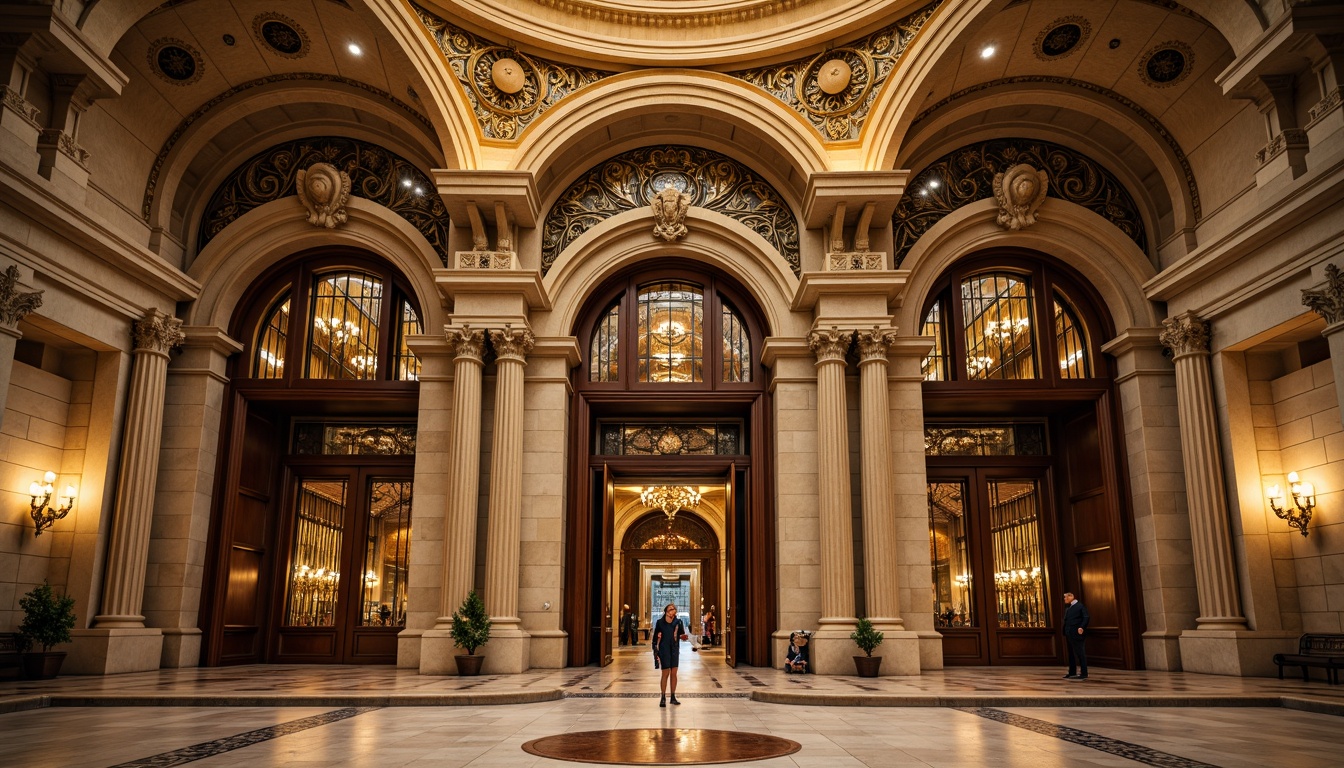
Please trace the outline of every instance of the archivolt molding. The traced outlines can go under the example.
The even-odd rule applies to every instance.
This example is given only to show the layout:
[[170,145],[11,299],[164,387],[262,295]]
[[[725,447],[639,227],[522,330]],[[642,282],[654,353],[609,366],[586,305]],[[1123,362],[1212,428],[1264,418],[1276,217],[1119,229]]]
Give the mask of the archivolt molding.
[[314,248],[338,246],[365,250],[389,261],[407,278],[419,302],[425,329],[439,328],[447,321],[433,277],[433,270],[441,267],[440,259],[426,239],[408,222],[382,205],[353,196],[348,203],[349,219],[339,230],[314,227],[307,222],[305,209],[294,195],[267,203],[238,218],[206,247],[188,269],[188,274],[202,284],[199,296],[187,311],[186,324],[227,328],[239,300],[254,281],[271,266],[290,255]]
[[652,214],[646,208],[617,214],[589,230],[569,247],[542,281],[556,310],[543,317],[533,317],[538,335],[571,335],[587,297],[612,275],[633,264],[668,257],[685,257],[715,266],[736,279],[757,301],[765,317],[765,335],[805,335],[810,318],[793,318],[789,308],[799,281],[768,241],[755,232],[721,214],[695,207],[688,214],[689,235],[672,245],[651,237]]
[[1143,252],[1104,218],[1078,205],[1054,198],[1046,198],[1040,210],[1040,221],[1026,230],[1006,231],[995,222],[999,210],[994,200],[986,199],[971,203],[946,216],[926,232],[908,253],[902,268],[909,269],[905,301],[895,316],[897,327],[920,328],[922,307],[940,277],[954,262],[988,248],[1013,247],[1029,249],[1050,255],[1073,267],[1098,291],[1119,332],[1132,327],[1152,328],[1161,322],[1155,305],[1146,299],[1142,285],[1157,273]]

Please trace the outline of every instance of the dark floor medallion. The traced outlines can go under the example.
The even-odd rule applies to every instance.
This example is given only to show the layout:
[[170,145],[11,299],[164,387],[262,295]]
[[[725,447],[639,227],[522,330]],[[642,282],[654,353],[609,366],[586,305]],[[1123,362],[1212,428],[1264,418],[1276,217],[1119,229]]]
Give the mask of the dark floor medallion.
[[648,728],[644,729],[623,729],[567,733],[532,740],[522,746],[523,750],[534,755],[573,762],[636,765],[697,765],[754,761],[793,754],[802,747],[798,742],[757,733],[699,729]]

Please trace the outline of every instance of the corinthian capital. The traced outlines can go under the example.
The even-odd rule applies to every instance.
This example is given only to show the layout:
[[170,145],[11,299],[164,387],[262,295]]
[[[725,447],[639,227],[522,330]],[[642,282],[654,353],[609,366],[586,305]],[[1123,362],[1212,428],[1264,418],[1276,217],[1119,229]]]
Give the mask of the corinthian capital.
[[856,338],[860,359],[860,363],[872,361],[886,361],[888,348],[896,341],[896,330],[891,328],[881,328],[875,326],[871,330],[859,331]]
[[13,328],[27,315],[41,306],[43,291],[27,292],[18,290],[17,282],[19,274],[17,266],[9,265],[0,277],[0,323]]
[[490,330],[490,340],[496,354],[497,359],[513,359],[522,361],[535,345],[535,337],[531,331],[526,329],[514,329],[510,324],[506,324],[504,330]]
[[178,318],[167,315],[156,309],[150,309],[144,318],[136,321],[133,325],[134,348],[138,351],[142,350],[166,354],[172,349],[179,347],[185,340],[185,335],[181,329],[182,321]]
[[816,355],[818,363],[836,361],[843,362],[854,335],[852,331],[832,327],[827,330],[815,330],[810,333],[808,339],[810,347]]
[[1302,304],[1322,316],[1329,326],[1344,321],[1344,278],[1336,265],[1330,263],[1325,267],[1326,285],[1320,289],[1301,291]]
[[449,327],[445,329],[445,335],[448,342],[454,349],[458,357],[465,357],[473,359],[479,362],[483,359],[485,335],[483,331],[471,328],[469,324],[458,326]]
[[1171,351],[1174,358],[1197,353],[1209,353],[1210,329],[1208,322],[1188,313],[1163,320],[1164,329],[1160,336],[1161,343]]

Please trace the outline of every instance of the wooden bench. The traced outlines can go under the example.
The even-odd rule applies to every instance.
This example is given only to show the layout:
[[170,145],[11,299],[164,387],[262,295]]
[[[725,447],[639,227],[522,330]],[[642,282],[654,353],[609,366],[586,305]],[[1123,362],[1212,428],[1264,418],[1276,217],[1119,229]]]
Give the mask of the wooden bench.
[[1316,634],[1308,633],[1300,636],[1298,654],[1274,654],[1273,661],[1278,667],[1279,679],[1283,679],[1283,670],[1285,666],[1300,666],[1304,682],[1309,680],[1308,673],[1309,667],[1320,667],[1326,670],[1328,683],[1333,685],[1339,682],[1339,670],[1344,667],[1344,634]]
[[19,633],[0,633],[0,680],[20,676],[21,655],[19,651]]

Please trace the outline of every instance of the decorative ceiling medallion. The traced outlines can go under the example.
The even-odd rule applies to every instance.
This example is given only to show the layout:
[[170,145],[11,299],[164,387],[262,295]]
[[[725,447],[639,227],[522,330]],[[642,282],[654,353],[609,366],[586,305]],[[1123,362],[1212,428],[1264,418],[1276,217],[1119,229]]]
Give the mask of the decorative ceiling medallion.
[[509,140],[517,139],[522,130],[563,98],[613,73],[559,64],[528,56],[518,51],[489,42],[451,24],[418,6],[414,6],[419,17],[446,58],[452,72],[465,90],[485,138]]
[[252,25],[255,36],[275,53],[285,58],[298,59],[307,55],[310,45],[306,32],[292,19],[279,13],[267,12],[255,17]]
[[1194,54],[1190,46],[1178,41],[1167,41],[1149,50],[1142,58],[1138,70],[1139,77],[1150,86],[1160,88],[1172,86],[1184,80],[1192,70],[1194,62]]
[[731,217],[761,236],[778,250],[796,276],[800,273],[798,220],[778,192],[751,169],[734,159],[710,150],[685,146],[657,146],[632,150],[612,158],[589,170],[567,188],[548,212],[542,228],[542,271],[544,275],[569,245],[595,225],[625,211],[645,208],[656,194],[669,187],[691,197],[689,204]]
[[1045,27],[1037,36],[1032,49],[1039,60],[1053,60],[1066,57],[1078,49],[1090,38],[1091,26],[1087,19],[1081,16],[1070,16],[1057,19]]
[[204,70],[204,63],[200,53],[194,47],[183,41],[175,38],[165,37],[151,43],[147,56],[150,68],[160,79],[175,85],[192,85],[202,77]]
[[[895,66],[904,50],[940,4],[935,1],[887,27],[860,40],[806,59],[798,59],[781,65],[727,73],[765,91],[802,115],[819,131],[825,141],[856,140],[878,91]],[[844,77],[844,67],[849,69],[849,75]]]

